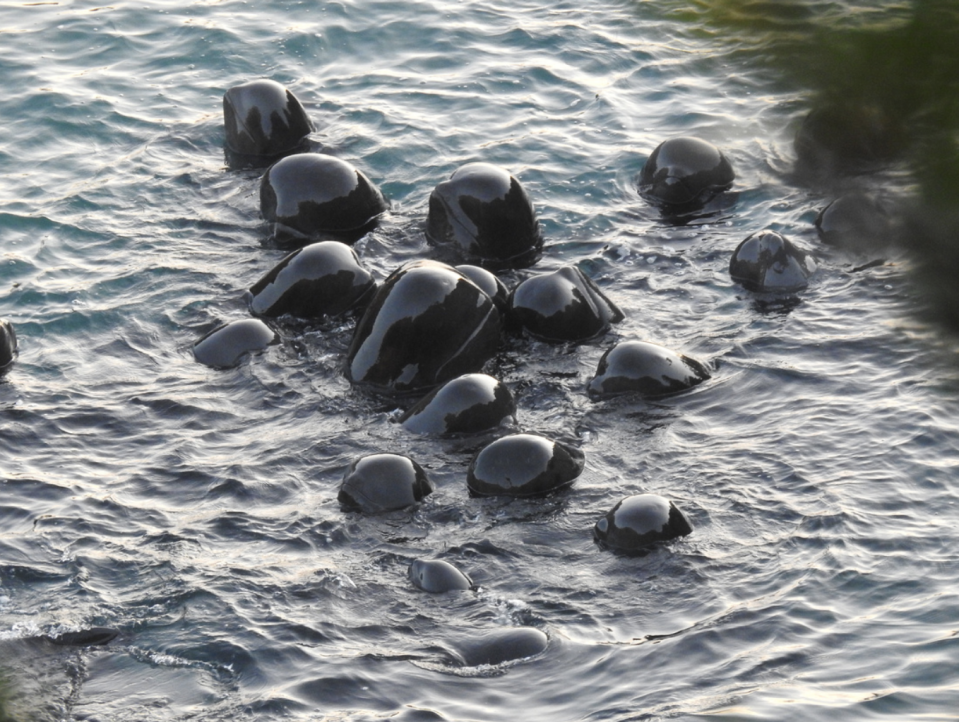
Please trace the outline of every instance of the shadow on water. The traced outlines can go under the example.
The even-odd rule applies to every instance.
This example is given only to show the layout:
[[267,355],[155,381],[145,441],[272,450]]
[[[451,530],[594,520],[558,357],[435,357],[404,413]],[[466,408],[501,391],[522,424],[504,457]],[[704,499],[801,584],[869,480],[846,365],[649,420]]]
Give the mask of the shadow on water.
[[897,240],[913,256],[916,285],[927,299],[935,321],[959,332],[959,287],[953,280],[959,273],[959,4],[953,0],[891,0],[874,4],[849,0],[698,0],[693,3],[667,3],[666,13],[727,44],[731,55],[774,71],[780,80],[806,92],[809,110],[795,136],[795,182],[836,196],[870,183],[870,177],[891,171],[902,171],[915,187],[897,209]]

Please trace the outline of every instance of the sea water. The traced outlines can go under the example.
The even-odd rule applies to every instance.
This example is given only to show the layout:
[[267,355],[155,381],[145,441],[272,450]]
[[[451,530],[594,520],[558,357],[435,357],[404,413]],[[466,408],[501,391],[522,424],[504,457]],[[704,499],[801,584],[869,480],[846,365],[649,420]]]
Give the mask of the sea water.
[[[876,266],[819,244],[812,221],[830,193],[795,179],[792,140],[809,98],[699,11],[705,4],[673,1],[313,1],[6,2],[0,10],[0,167],[0,316],[15,324],[20,357],[0,384],[0,700],[17,720],[660,720],[955,719],[959,708],[959,379],[956,338],[927,319],[905,255],[893,252]],[[230,170],[224,159],[222,97],[227,88],[257,78],[277,79],[299,97],[316,126],[314,145],[355,165],[380,186],[392,206],[378,228],[355,244],[362,263],[380,279],[405,262],[434,254],[423,233],[429,192],[466,161],[498,163],[521,180],[537,209],[547,247],[536,267],[501,274],[507,284],[574,263],[623,310],[627,318],[602,338],[573,345],[510,337],[486,370],[505,381],[518,400],[516,428],[564,440],[586,452],[586,471],[569,490],[541,499],[470,498],[464,481],[471,455],[502,432],[448,440],[413,436],[393,422],[401,404],[352,389],[341,371],[353,326],[280,321],[281,343],[227,371],[196,363],[191,345],[216,325],[250,316],[242,294],[284,256],[258,213],[259,170]],[[685,224],[670,223],[638,195],[634,180],[658,142],[676,135],[699,135],[727,153],[738,176],[723,208]],[[711,364],[714,378],[690,392],[658,401],[589,401],[584,389],[603,351],[621,339],[658,342]],[[350,460],[378,450],[409,454],[427,470],[437,490],[415,509],[371,516],[342,511],[335,496]],[[644,492],[666,495],[688,515],[694,533],[640,557],[617,556],[594,545],[590,528],[622,497]],[[785,234],[818,262],[808,288],[786,302],[750,294],[728,277],[729,255],[744,237],[765,227]],[[538,628],[550,638],[544,654],[491,667],[457,667],[452,652],[462,640],[517,625]],[[406,568],[417,557],[446,559],[472,576],[476,590],[430,596],[412,586]],[[121,635],[103,647],[55,648],[41,637],[97,626],[115,627]],[[908,175],[893,169],[872,184],[889,197],[910,192]],[[813,11],[842,11],[843,4],[823,1]]]

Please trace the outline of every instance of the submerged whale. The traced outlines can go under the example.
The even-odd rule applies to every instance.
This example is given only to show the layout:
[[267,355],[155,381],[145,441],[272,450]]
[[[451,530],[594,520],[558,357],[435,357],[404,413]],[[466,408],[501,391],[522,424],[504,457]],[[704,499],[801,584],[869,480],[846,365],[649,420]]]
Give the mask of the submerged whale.
[[868,196],[862,193],[855,192],[838,197],[822,210],[814,221],[819,237],[823,243],[856,253],[878,252],[884,250],[893,242],[894,230],[892,221],[885,209]]
[[415,587],[430,593],[441,593],[450,591],[469,590],[474,586],[470,577],[451,564],[441,560],[433,560],[417,559],[412,562],[408,571],[409,576]]
[[275,81],[263,79],[248,82],[231,88],[224,94],[223,102],[225,137],[227,150],[243,157],[238,165],[265,166],[280,156],[305,147],[304,140],[315,129],[302,105],[293,93]]
[[466,666],[497,665],[537,656],[546,650],[548,645],[548,636],[540,630],[530,627],[509,627],[492,631],[462,640],[456,644],[456,655],[460,663]]

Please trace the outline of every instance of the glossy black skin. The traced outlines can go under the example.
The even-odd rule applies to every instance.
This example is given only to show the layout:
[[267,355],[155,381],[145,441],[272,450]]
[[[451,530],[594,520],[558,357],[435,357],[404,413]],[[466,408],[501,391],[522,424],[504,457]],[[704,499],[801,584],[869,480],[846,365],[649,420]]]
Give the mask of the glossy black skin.
[[357,325],[347,357],[345,372],[351,382],[382,393],[397,395],[423,393],[462,374],[479,371],[498,349],[500,342],[500,314],[488,296],[468,278],[450,266],[433,261],[422,260],[408,263],[390,275],[378,290]]
[[535,656],[545,651],[548,645],[548,638],[546,634],[537,629],[529,627],[509,627],[490,632],[469,640],[464,641],[457,645],[457,653],[461,663],[466,666],[495,665]]
[[629,553],[634,552],[642,553],[652,545],[687,535],[692,532],[692,527],[679,509],[669,500],[661,496],[653,494],[643,494],[627,497],[622,500],[609,512],[597,522],[594,528],[594,537],[602,547]]
[[815,263],[786,238],[773,231],[764,230],[749,236],[737,247],[732,256],[729,269],[732,279],[740,283],[748,290],[756,292],[789,293],[804,289],[808,284],[808,277],[815,268]]
[[524,281],[515,288],[509,298],[508,324],[512,330],[522,328],[537,339],[553,342],[582,341],[596,337],[608,331],[611,325],[624,319],[622,311],[595,286],[579,269],[573,266],[566,266],[553,273],[534,276]]
[[590,397],[596,400],[632,393],[649,398],[654,398],[686,390],[703,382],[711,376],[707,367],[697,360],[672,351],[659,345],[641,341],[624,341],[607,350],[599,361],[596,374],[589,383],[587,390]]
[[289,314],[302,318],[335,317],[365,305],[375,292],[376,283],[372,275],[362,267],[353,249],[345,244],[335,241],[327,241],[309,245],[290,254],[250,288],[250,308],[255,315],[274,317]]
[[107,644],[119,635],[119,630],[108,628],[95,627],[93,628],[76,632],[69,632],[54,636],[45,637],[52,643],[61,646],[91,646]]
[[582,473],[585,465],[585,454],[580,450],[537,435],[527,434],[515,434],[500,438],[483,448],[473,459],[468,469],[467,482],[470,493],[477,496],[495,496],[528,497],[544,495],[569,485]]
[[240,156],[231,165],[265,166],[281,155],[292,152],[304,147],[306,136],[313,132],[314,127],[298,99],[281,84],[270,80],[256,80],[228,89],[223,98],[224,124],[227,150]]
[[823,243],[855,253],[865,253],[884,250],[890,245],[893,235],[892,224],[889,217],[882,208],[866,195],[859,193],[852,193],[836,199],[820,212],[815,221],[815,225],[819,236]]
[[723,153],[706,141],[691,137],[677,137],[663,142],[651,154],[639,176],[639,191],[645,197],[655,203],[678,208],[690,208],[702,206],[718,194],[730,188],[735,178],[735,174],[730,163]]
[[377,513],[401,509],[415,504],[434,491],[433,485],[420,465],[408,457],[395,454],[381,453],[361,457],[353,461],[344,476],[337,499],[346,510],[368,513]]
[[413,561],[408,571],[411,582],[418,588],[429,593],[441,593],[452,591],[470,590],[474,586],[472,580],[465,574],[453,565],[441,560],[431,560],[419,559]]
[[340,236],[339,240],[357,241],[357,233],[369,230],[381,214],[388,210],[388,204],[379,189],[361,172],[345,161],[318,153],[301,153],[281,159],[269,168],[260,181],[260,205],[263,218],[274,224],[274,238],[281,243],[304,243],[327,235]]
[[487,163],[470,163],[456,170],[449,180],[436,186],[430,197],[426,233],[428,240],[435,245],[456,247],[466,259],[490,268],[521,268],[531,266],[540,256],[543,243],[533,207],[525,191],[517,179],[501,168]]
[[433,391],[415,404],[399,418],[399,422],[409,431],[419,434],[444,435],[477,433],[497,427],[505,421],[516,418],[516,403],[508,388],[498,380],[485,374],[466,374],[450,381]]
[[497,276],[488,270],[474,265],[462,264],[454,267],[465,275],[490,296],[501,314],[505,314],[508,308],[509,290]]
[[275,332],[259,319],[243,319],[218,327],[197,341],[193,349],[196,361],[215,368],[229,368],[238,365],[245,354],[265,349],[279,340]]
[[6,372],[12,365],[18,355],[18,344],[16,335],[12,323],[4,319],[0,319],[0,375]]

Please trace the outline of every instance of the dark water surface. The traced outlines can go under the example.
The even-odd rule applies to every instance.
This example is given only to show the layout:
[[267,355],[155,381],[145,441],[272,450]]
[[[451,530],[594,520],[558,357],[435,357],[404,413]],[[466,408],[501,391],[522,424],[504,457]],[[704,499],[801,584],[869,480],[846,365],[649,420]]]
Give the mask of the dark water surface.
[[[9,714],[16,720],[659,720],[957,719],[959,706],[959,345],[923,318],[906,257],[856,272],[865,260],[822,247],[811,222],[832,196],[794,180],[792,140],[805,98],[680,2],[596,2],[119,2],[105,7],[79,1],[5,4],[0,11],[0,119],[0,316],[14,322],[22,345],[19,361],[0,383],[0,676]],[[517,427],[574,443],[586,453],[586,472],[569,490],[541,500],[470,499],[465,470],[474,452],[497,434],[451,441],[412,436],[390,421],[399,405],[352,390],[340,371],[354,323],[332,328],[280,322],[281,343],[232,370],[212,370],[194,362],[191,344],[218,324],[249,316],[242,293],[282,258],[258,212],[258,171],[230,171],[224,162],[221,99],[226,88],[259,77],[277,79],[298,94],[318,128],[311,140],[364,171],[392,202],[382,225],[355,245],[362,262],[381,279],[406,260],[432,255],[423,233],[429,192],[460,165],[477,159],[505,166],[523,182],[540,215],[547,251],[534,269],[501,275],[510,286],[530,274],[576,263],[628,316],[605,337],[577,346],[510,339],[487,369],[510,386],[519,406]],[[682,227],[668,224],[636,194],[634,179],[658,142],[680,134],[696,134],[725,149],[739,174],[727,207]],[[714,378],[689,393],[660,401],[589,401],[584,388],[605,348],[630,337],[654,341],[714,364]],[[371,516],[343,512],[335,495],[349,461],[375,450],[408,453],[428,471],[438,490],[414,510]],[[796,303],[771,303],[730,282],[729,255],[746,234],[777,229],[815,256],[819,267]],[[623,496],[643,492],[663,493],[687,513],[693,534],[638,559],[603,552],[591,540],[591,526]],[[461,668],[449,661],[460,640],[511,626],[534,626],[550,637],[544,654],[515,664]],[[445,558],[473,576],[479,590],[429,596],[409,584],[406,567],[415,557]],[[36,638],[100,626],[122,632],[106,646],[75,650]],[[862,180],[890,198],[910,191],[909,174],[896,168]],[[843,5],[819,1],[825,18]]]

